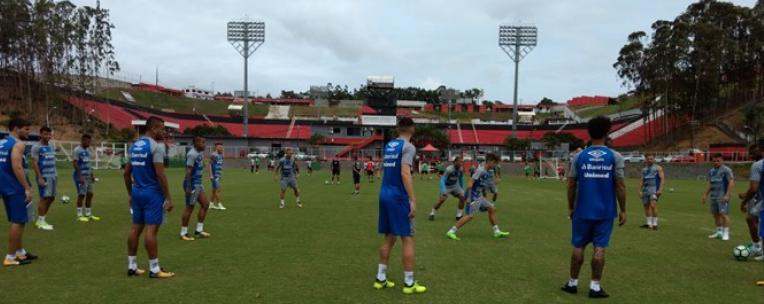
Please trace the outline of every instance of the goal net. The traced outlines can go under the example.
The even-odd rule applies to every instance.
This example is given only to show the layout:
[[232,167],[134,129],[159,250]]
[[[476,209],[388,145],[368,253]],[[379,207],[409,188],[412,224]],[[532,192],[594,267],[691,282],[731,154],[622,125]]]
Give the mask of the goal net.
[[560,164],[558,158],[540,158],[538,164],[539,179],[540,178],[560,179],[560,176],[558,173],[558,165]]

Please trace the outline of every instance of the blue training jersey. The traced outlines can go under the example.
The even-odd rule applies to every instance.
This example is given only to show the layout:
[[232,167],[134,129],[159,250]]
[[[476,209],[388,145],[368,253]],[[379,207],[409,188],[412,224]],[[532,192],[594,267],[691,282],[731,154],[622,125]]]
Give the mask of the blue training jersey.
[[385,199],[391,199],[408,202],[409,196],[404,187],[401,172],[402,164],[412,165],[414,156],[416,150],[412,144],[402,138],[398,138],[388,142],[384,147],[383,174],[382,183],[380,193],[380,200]]
[[210,156],[210,164],[213,178],[219,178],[222,176],[223,158],[219,153],[215,152],[213,152]]
[[191,185],[196,186],[201,186],[202,182],[204,163],[203,153],[199,152],[195,148],[191,148],[188,152],[186,156],[186,167],[191,169],[190,175],[190,179]]
[[56,162],[55,155],[55,149],[52,143],[45,144],[38,143],[32,146],[31,152],[31,156],[32,160],[36,162],[39,169],[41,173],[42,177],[49,178],[57,176]]
[[611,220],[617,216],[616,199],[616,178],[624,178],[624,161],[622,156],[617,152],[605,146],[591,146],[579,153],[571,164],[570,177],[575,179],[577,184],[576,191],[574,214],[574,218],[589,220]]
[[482,195],[483,191],[485,187],[490,186],[487,182],[487,176],[491,174],[483,165],[480,165],[474,172],[471,178],[473,182],[472,186],[470,190],[470,201],[475,201],[479,199]]
[[165,154],[164,145],[160,145],[152,138],[144,136],[138,139],[128,150],[131,168],[131,173],[133,180],[133,190],[152,190],[161,191],[154,164],[158,163],[163,164]]
[[297,166],[295,161],[294,158],[290,159],[288,159],[285,157],[280,160],[279,161],[278,167],[280,168],[281,176],[282,179],[291,178],[295,177]]
[[[74,149],[73,154],[74,159],[76,162],[76,166],[81,175],[86,178],[91,176],[91,153],[88,148],[84,148],[80,146],[78,146]],[[77,169],[73,172],[74,178],[78,178],[77,173]]]
[[710,186],[710,190],[709,196],[713,199],[718,199],[723,197],[728,191],[729,181],[734,180],[734,176],[732,170],[728,167],[723,165],[718,168],[711,168],[708,174],[708,178]]
[[25,193],[22,185],[15,176],[12,165],[12,151],[14,146],[18,143],[17,139],[11,136],[8,136],[3,139],[0,139],[0,194],[5,195],[16,195]]
[[655,194],[659,188],[660,190],[661,181],[659,173],[658,166],[654,164],[651,166],[643,168],[642,173],[643,187],[642,191],[649,194]]

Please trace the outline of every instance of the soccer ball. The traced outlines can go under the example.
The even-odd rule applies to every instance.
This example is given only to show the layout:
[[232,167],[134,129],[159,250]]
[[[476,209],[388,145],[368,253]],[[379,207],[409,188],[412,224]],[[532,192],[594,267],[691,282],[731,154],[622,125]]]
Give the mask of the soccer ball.
[[669,188],[669,192],[673,193],[675,191],[674,188]]
[[751,254],[749,248],[743,245],[739,245],[733,249],[733,254],[734,258],[740,261],[744,261],[748,259]]
[[61,199],[63,204],[69,204],[71,200],[69,196],[65,195],[63,195]]
[[329,183],[329,181],[327,180],[325,180],[325,185],[328,185]]

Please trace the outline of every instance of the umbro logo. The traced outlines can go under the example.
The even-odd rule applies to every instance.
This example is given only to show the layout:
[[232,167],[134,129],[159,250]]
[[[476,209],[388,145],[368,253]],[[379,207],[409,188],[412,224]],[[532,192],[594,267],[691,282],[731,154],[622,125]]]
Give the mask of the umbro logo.
[[9,141],[5,139],[1,139],[3,140],[0,140],[0,145],[3,145]]
[[392,148],[394,148],[398,146],[399,144],[400,146],[400,142],[394,141],[389,143],[388,142],[388,146]]
[[600,158],[607,154],[605,151],[599,150],[594,150],[587,152],[587,154],[595,158]]
[[135,145],[137,147],[141,147],[145,145],[146,144],[145,141],[141,140],[140,140],[136,142]]

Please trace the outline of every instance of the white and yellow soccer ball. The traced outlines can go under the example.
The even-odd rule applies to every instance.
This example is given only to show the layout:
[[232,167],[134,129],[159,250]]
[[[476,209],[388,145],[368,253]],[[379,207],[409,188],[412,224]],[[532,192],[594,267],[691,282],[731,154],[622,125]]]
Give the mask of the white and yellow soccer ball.
[[327,180],[325,180],[325,185],[328,185],[329,183],[329,181]]
[[61,198],[62,203],[65,204],[69,204],[71,201],[70,197],[66,195],[63,195]]
[[747,247],[743,245],[739,245],[733,249],[733,256],[736,260],[740,261],[744,261],[748,259],[750,257],[751,253],[748,247]]

